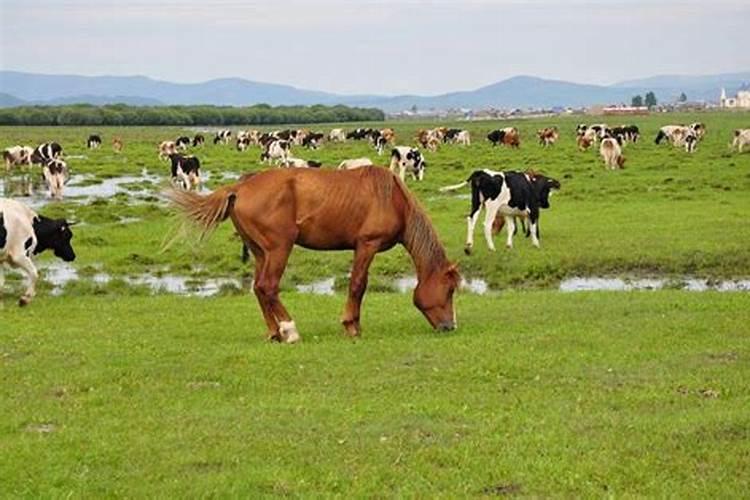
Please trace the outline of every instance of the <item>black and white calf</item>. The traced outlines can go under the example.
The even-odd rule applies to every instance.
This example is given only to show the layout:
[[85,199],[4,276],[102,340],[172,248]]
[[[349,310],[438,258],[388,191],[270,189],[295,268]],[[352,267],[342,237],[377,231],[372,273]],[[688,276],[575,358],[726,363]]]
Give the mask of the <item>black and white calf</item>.
[[97,149],[101,146],[102,140],[100,136],[95,134],[93,134],[88,137],[87,142],[87,148],[90,149]]
[[304,147],[311,149],[317,149],[323,140],[325,136],[323,133],[310,132],[306,134],[302,140],[301,145]]
[[228,144],[231,138],[232,134],[231,130],[225,129],[226,130],[221,130],[216,133],[213,143],[217,144],[220,142],[224,144]]
[[38,146],[33,152],[31,158],[32,163],[39,164],[45,164],[52,160],[58,159],[62,153],[62,148],[57,142],[52,142],[50,143],[44,143]]
[[199,190],[201,185],[200,170],[200,162],[198,158],[194,156],[185,156],[176,153],[170,155],[171,165],[171,175],[173,185],[188,190],[194,189]]
[[485,169],[473,172],[466,181],[456,185],[441,188],[442,192],[460,189],[467,185],[471,185],[472,195],[471,211],[467,219],[467,238],[464,252],[470,254],[473,247],[473,233],[483,206],[485,210],[484,234],[489,250],[496,251],[492,237],[492,230],[496,215],[504,216],[507,227],[507,248],[513,248],[513,236],[516,230],[515,218],[520,217],[529,221],[527,236],[531,235],[533,246],[540,247],[539,221],[540,209],[549,207],[550,190],[560,188],[560,184],[557,180],[532,172],[524,173],[511,171],[499,172]]
[[196,134],[193,139],[192,142],[193,147],[203,146],[205,142],[205,137],[201,134]]
[[191,141],[189,137],[185,136],[182,136],[177,138],[175,142],[176,148],[183,151],[187,150],[191,143]]
[[64,186],[68,179],[68,170],[66,162],[60,159],[54,159],[56,160],[51,160],[45,164],[42,170],[43,177],[48,188],[51,197],[58,200],[62,200]]
[[30,303],[35,294],[35,287],[38,276],[37,270],[31,257],[48,249],[52,250],[56,256],[67,262],[73,261],[76,257],[71,244],[72,234],[69,223],[63,219],[51,219],[39,215],[27,206],[15,200],[0,198],[0,290],[4,285],[4,277],[3,268],[4,264],[21,269],[27,276],[26,288],[19,301],[19,305],[23,306]]
[[420,151],[416,148],[404,146],[399,146],[392,149],[391,156],[390,169],[393,173],[398,167],[398,174],[402,181],[405,180],[405,175],[408,171],[415,180],[421,181],[424,177],[425,169],[427,165]]
[[273,162],[287,166],[291,148],[291,143],[287,140],[278,139],[268,142],[260,156],[260,160],[269,163]]

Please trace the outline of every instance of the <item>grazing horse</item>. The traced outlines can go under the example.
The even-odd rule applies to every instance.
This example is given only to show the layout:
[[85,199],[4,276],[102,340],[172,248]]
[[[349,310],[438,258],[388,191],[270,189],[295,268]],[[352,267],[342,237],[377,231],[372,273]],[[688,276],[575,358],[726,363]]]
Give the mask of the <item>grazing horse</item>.
[[360,335],[360,306],[367,286],[368,270],[376,254],[401,243],[411,255],[417,271],[418,283],[413,296],[413,302],[435,329],[443,331],[456,328],[453,294],[460,281],[457,266],[448,261],[444,249],[428,217],[398,176],[381,167],[364,167],[353,170],[289,169],[270,170],[247,175],[236,184],[219,188],[209,195],[170,189],[165,194],[176,208],[199,226],[204,236],[225,219],[231,218],[235,228],[255,257],[254,290],[267,326],[269,339],[292,343],[300,339],[294,322],[279,298],[279,284],[294,244],[314,250],[355,250],[347,303],[341,320],[346,332],[352,337]]

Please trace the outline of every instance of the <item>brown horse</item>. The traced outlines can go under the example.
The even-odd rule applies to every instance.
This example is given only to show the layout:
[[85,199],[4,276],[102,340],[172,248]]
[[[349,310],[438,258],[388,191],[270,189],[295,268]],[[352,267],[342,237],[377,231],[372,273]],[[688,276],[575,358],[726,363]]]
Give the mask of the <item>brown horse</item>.
[[379,167],[364,167],[356,170],[278,169],[248,175],[234,185],[222,187],[208,195],[178,190],[167,191],[166,195],[174,205],[201,227],[203,236],[228,217],[255,258],[254,290],[269,331],[269,338],[289,343],[298,342],[299,336],[294,322],[279,298],[279,284],[294,244],[317,250],[355,250],[347,303],[341,320],[349,336],[360,335],[360,307],[367,285],[368,269],[376,253],[388,250],[398,243],[402,243],[412,257],[417,271],[418,283],[413,296],[414,303],[436,330],[453,330],[456,324],[452,297],[460,279],[456,265],[449,262],[435,231],[427,216],[399,178],[386,169]]

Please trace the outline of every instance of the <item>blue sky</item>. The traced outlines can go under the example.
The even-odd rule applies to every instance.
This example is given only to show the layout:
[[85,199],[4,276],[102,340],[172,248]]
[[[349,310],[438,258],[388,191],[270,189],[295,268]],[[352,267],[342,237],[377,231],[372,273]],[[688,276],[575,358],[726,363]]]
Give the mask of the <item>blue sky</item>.
[[340,0],[293,1],[191,0],[40,0],[0,0],[0,68],[20,71],[98,75],[142,75],[178,82],[194,82],[223,77],[237,77],[342,93],[407,93],[430,94],[474,88],[520,74],[590,83],[612,83],[619,80],[662,74],[702,74],[750,70],[750,0],[563,1],[559,0],[372,1]]

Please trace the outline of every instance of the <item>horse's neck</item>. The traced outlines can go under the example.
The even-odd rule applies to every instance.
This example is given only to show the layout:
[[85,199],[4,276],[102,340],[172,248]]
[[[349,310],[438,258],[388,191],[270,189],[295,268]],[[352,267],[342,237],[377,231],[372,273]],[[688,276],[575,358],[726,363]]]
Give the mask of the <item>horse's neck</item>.
[[[443,268],[447,263],[447,259],[442,245],[438,239],[428,220],[424,214],[420,213],[407,219],[405,230],[405,236],[402,243],[407,251],[411,256],[417,272],[418,281],[422,281],[425,278]],[[421,225],[421,228],[414,228],[414,224]]]

